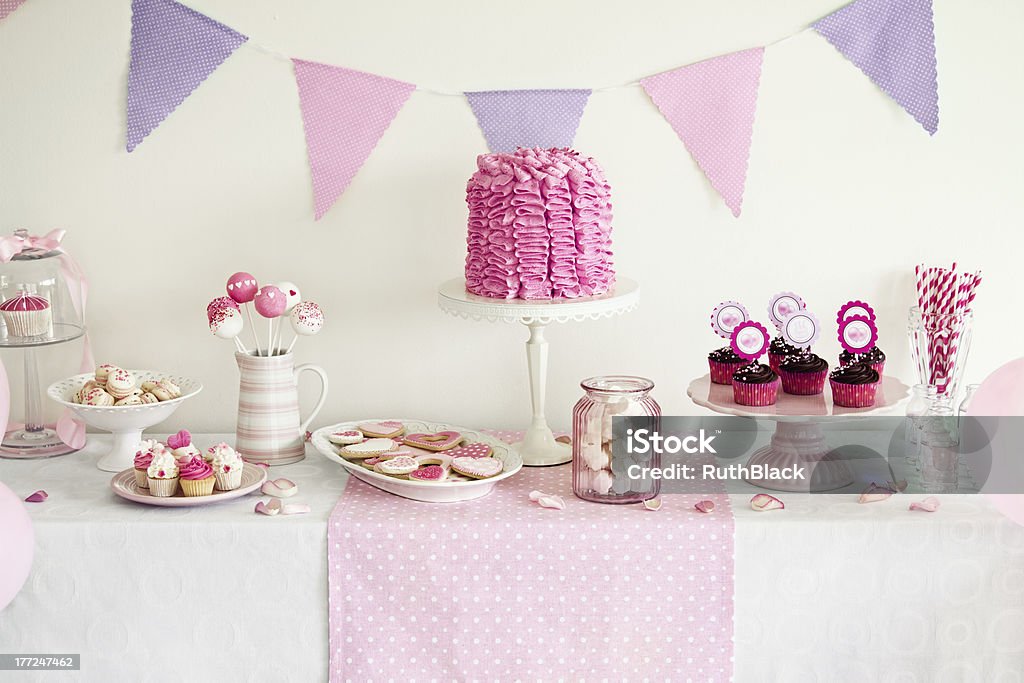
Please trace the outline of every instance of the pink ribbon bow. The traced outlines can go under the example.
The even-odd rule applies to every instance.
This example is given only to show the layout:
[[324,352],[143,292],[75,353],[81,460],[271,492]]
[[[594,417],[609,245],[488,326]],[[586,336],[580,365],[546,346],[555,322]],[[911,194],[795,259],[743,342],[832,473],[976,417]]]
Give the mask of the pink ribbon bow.
[[9,235],[0,237],[0,262],[9,262],[17,254],[30,249],[40,249],[46,251],[62,251],[61,243],[67,230],[63,229],[55,229],[43,236],[31,236]]

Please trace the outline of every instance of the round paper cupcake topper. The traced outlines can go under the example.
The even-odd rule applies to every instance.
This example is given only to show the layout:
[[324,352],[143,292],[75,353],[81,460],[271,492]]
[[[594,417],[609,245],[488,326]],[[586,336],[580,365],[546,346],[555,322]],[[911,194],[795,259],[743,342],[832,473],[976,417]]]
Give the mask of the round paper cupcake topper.
[[847,351],[853,354],[859,354],[867,352],[876,344],[878,338],[877,329],[873,321],[864,316],[850,316],[839,324],[838,339],[842,347]]
[[731,335],[730,346],[736,354],[748,360],[754,361],[761,356],[768,350],[770,339],[767,329],[762,325],[754,321],[745,321],[737,326]]
[[789,315],[795,312],[806,308],[806,303],[799,295],[789,291],[784,291],[776,294],[771,297],[768,308],[769,317],[773,324],[781,331],[783,321]]
[[837,324],[841,324],[846,319],[853,316],[859,316],[864,317],[873,322],[877,319],[873,307],[862,301],[854,300],[846,303],[841,306],[837,314]]
[[749,314],[746,308],[741,304],[735,301],[727,301],[721,303],[713,309],[711,317],[711,326],[717,335],[726,339],[730,339],[733,332],[738,325],[749,320]]
[[821,326],[816,316],[808,310],[801,310],[792,313],[783,320],[780,332],[785,341],[795,347],[803,349],[808,349],[819,339]]

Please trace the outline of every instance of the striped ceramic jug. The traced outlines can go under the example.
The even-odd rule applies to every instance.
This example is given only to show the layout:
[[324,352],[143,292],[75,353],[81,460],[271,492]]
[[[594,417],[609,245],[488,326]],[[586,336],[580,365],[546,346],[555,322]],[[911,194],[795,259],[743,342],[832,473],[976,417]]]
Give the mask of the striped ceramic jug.
[[[328,384],[327,375],[322,368],[310,364],[295,366],[292,353],[273,356],[257,356],[250,353],[235,353],[240,373],[240,384],[235,449],[248,460],[275,465],[292,463],[304,458],[304,438],[307,427],[321,409],[326,399]],[[304,371],[310,371],[318,375],[323,383],[321,393],[313,410],[304,421],[300,417],[297,386],[299,375]]]

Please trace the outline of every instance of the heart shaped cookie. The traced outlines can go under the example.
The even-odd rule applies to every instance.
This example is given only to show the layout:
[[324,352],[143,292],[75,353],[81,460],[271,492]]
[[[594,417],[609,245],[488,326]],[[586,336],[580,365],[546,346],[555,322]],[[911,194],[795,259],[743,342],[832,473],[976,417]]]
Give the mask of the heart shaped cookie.
[[406,435],[403,440],[406,445],[434,452],[447,450],[453,448],[459,444],[463,439],[462,435],[458,432],[452,431],[442,431],[435,433],[417,433]]
[[372,438],[362,442],[345,446],[340,449],[341,455],[348,458],[359,459],[381,455],[396,448],[398,443],[388,438]]
[[400,421],[393,421],[368,422],[359,424],[357,428],[362,434],[368,437],[395,437],[401,435],[404,431],[404,426]]
[[442,481],[447,478],[448,470],[440,465],[431,464],[422,467],[408,474],[409,479],[413,480],[433,482]]
[[342,430],[329,434],[327,437],[330,442],[339,445],[349,445],[358,443],[364,440],[364,435],[358,430],[350,429],[352,430]]
[[459,457],[486,458],[492,455],[493,449],[488,444],[481,442],[475,442],[461,446],[450,451],[448,453],[452,458]]
[[378,463],[374,466],[374,470],[382,474],[393,476],[402,476],[407,475],[419,469],[420,465],[415,459],[409,456],[399,456],[399,457],[386,460]]
[[452,459],[452,468],[454,471],[469,477],[480,479],[490,478],[499,474],[503,471],[503,463],[495,458],[458,457]]

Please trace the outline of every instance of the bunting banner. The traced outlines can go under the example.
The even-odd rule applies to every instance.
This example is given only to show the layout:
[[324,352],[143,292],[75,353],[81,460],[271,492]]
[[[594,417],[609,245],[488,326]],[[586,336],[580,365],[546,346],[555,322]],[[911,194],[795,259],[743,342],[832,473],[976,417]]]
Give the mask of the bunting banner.
[[571,146],[582,115],[592,91],[588,89],[568,89],[554,90],[530,89],[468,92],[464,93],[483,133],[491,152],[512,152],[519,147],[561,148]]
[[722,197],[735,217],[740,215],[753,130],[764,48],[754,48],[717,57],[643,79],[641,85],[680,138],[713,187]]
[[21,5],[23,4],[25,0],[0,0],[0,20],[2,20],[17,9]]
[[127,119],[127,151],[131,152],[213,72],[240,46],[247,41],[247,37],[220,23],[173,0],[132,0],[131,57],[128,78]]
[[[294,71],[312,181],[315,219],[320,220],[340,198],[414,90],[466,100],[492,152],[512,152],[518,147],[570,147],[593,91],[640,86],[669,123],[711,185],[737,218],[742,209],[765,46],[722,55],[630,82],[597,89],[541,89],[466,91],[436,90],[349,68],[288,57],[266,46],[252,44],[264,54],[290,63]],[[128,77],[126,148],[130,153],[237,49],[250,40],[243,34],[174,0],[131,0],[131,51]],[[798,34],[815,30],[933,135],[938,129],[938,83],[932,0],[856,0],[795,32],[768,44],[774,46]],[[0,0],[0,20],[15,10],[26,0]]]
[[932,4],[932,0],[857,0],[811,25],[931,134],[938,130],[938,85]]
[[315,217],[318,221],[343,193],[414,89],[415,85],[367,73],[319,63],[292,59],[299,96],[314,194]]

